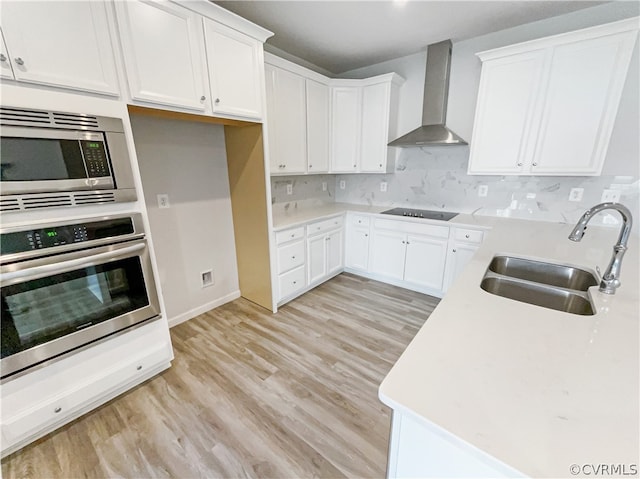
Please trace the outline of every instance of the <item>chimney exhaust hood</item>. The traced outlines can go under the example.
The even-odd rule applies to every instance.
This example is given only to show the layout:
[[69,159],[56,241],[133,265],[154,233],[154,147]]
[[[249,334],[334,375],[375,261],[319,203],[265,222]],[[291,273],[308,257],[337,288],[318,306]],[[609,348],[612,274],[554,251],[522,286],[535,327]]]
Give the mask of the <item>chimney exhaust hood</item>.
[[388,146],[407,147],[435,146],[444,145],[466,145],[467,143],[445,125],[448,95],[452,45],[450,39],[428,46],[427,53],[423,106],[422,126],[389,143]]

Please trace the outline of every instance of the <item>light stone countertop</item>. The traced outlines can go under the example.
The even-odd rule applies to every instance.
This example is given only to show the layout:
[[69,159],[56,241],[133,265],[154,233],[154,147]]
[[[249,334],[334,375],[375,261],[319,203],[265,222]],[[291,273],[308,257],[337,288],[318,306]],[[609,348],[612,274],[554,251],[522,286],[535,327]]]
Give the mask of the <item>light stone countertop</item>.
[[458,221],[491,227],[481,247],[383,381],[379,389],[380,400],[394,409],[417,416],[436,430],[453,435],[529,476],[536,477],[572,477],[569,468],[572,464],[628,464],[638,464],[640,452],[639,400],[640,367],[639,344],[640,322],[638,236],[632,236],[622,267],[621,286],[615,295],[601,294],[596,286],[589,289],[597,313],[592,316],[573,315],[507,299],[483,291],[479,285],[492,256],[502,253],[579,266],[593,272],[598,265],[603,271],[608,264],[619,228],[589,227],[582,241],[577,244],[566,239],[574,225],[463,215]]
[[[577,266],[595,273],[595,268],[606,269],[620,229],[590,225],[581,243],[566,239],[574,225],[464,214],[460,214],[447,223],[452,226],[472,226],[489,230],[481,247],[383,381],[379,389],[380,399],[393,409],[416,416],[431,427],[485,452],[517,470],[532,477],[572,477],[569,468],[573,464],[630,464],[640,463],[640,260],[638,235],[632,235],[623,264],[620,287],[615,295],[601,294],[596,286],[589,290],[597,313],[591,317],[569,314],[507,299],[483,291],[479,285],[489,263],[495,254],[506,254]],[[274,214],[274,229],[282,229],[350,211],[377,214],[389,208],[336,203]]]

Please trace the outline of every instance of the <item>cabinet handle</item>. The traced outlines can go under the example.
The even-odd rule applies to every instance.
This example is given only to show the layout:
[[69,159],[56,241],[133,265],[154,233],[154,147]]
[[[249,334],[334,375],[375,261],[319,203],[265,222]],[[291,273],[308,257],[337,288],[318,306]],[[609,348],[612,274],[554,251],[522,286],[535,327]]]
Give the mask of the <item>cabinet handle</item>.
[[368,237],[368,234],[363,235],[366,237]]
[[311,163],[310,165],[309,163],[308,168],[310,168],[311,170],[312,166]]
[[295,256],[292,256],[292,259],[295,259]]
[[293,283],[293,285],[297,284],[297,281],[293,281],[292,285]]
[[16,57],[15,59],[15,63],[20,66],[23,66],[24,64],[24,60],[20,57]]
[[353,166],[354,169],[357,167],[355,163]]
[[200,97],[201,102],[202,101],[205,101],[206,99],[206,95],[205,97],[204,95]]
[[402,244],[406,244],[406,243],[403,239]]
[[216,98],[214,102],[215,104],[219,104],[220,103],[220,99],[218,98]]
[[452,252],[455,253],[458,251],[455,249],[453,249]]
[[295,234],[292,234],[290,235],[292,239],[293,238],[295,237]]
[[522,162],[518,162],[517,165],[517,166],[521,166],[524,164]]
[[538,164],[534,162],[532,165],[534,167],[538,166]]
[[141,371],[143,367],[142,365],[138,365],[136,368],[136,370],[140,371],[140,369]]
[[54,413],[59,413],[63,410],[62,409],[61,407],[57,407],[54,409]]
[[0,61],[4,62],[8,59],[7,58],[5,55],[0,53]]
[[469,234],[466,234],[465,237],[466,238],[468,239],[470,236]]
[[379,164],[379,167],[382,168],[382,164]]
[[329,241],[330,239],[330,237],[325,238],[326,241]]

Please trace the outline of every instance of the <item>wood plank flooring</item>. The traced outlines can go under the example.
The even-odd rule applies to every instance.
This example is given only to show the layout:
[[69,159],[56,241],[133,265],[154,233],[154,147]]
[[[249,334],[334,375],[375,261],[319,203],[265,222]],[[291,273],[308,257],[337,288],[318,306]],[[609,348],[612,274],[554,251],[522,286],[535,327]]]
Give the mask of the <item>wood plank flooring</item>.
[[171,329],[176,358],[169,370],[1,461],[4,478],[77,478],[88,477],[169,478],[213,477],[236,478],[385,477],[391,411],[376,398],[378,385],[439,301],[435,298],[344,273],[281,308],[275,315],[245,300],[236,300]]

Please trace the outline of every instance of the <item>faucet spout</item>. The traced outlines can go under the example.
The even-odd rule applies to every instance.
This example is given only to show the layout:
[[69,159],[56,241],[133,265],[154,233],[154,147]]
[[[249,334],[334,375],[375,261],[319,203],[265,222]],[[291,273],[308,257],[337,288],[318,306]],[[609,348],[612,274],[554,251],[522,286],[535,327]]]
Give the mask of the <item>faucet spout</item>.
[[623,257],[627,249],[628,240],[631,232],[632,222],[632,215],[628,208],[621,204],[608,202],[596,205],[585,212],[578,221],[568,238],[572,241],[579,242],[583,237],[586,231],[587,225],[594,215],[606,209],[611,209],[619,212],[623,221],[619,236],[617,241],[613,248],[613,254],[610,262],[602,277],[600,284],[599,291],[608,294],[615,294],[616,290],[620,285],[620,274]]

